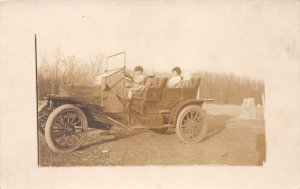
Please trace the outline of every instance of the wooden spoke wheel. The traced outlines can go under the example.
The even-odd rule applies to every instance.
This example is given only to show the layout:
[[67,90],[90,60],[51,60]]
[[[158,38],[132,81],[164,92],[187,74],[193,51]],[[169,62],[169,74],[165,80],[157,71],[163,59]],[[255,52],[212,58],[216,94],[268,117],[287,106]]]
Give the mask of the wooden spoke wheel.
[[200,106],[194,105],[190,105],[185,107],[184,107],[180,112],[177,118],[176,125],[176,133],[181,140],[186,143],[197,143],[199,142],[205,137],[208,125],[207,124],[207,115],[205,111]]
[[50,108],[49,107],[47,103],[48,102],[44,102],[38,109],[38,122],[37,120],[38,133],[42,136],[46,135],[45,134],[45,130],[46,122],[49,116],[52,111],[48,109]]
[[46,123],[45,131],[45,135],[46,141],[51,150],[58,153],[68,153],[73,151],[80,147],[86,137],[88,128],[88,124],[87,119],[84,113],[81,109],[74,105],[68,104],[57,107],[52,113],[51,113]]

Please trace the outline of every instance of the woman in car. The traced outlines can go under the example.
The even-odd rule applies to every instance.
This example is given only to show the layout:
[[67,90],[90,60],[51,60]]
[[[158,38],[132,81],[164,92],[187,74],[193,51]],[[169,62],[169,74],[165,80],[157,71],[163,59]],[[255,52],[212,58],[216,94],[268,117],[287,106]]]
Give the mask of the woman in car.
[[191,87],[192,83],[191,82],[191,75],[190,73],[186,71],[186,73],[185,71],[182,75],[182,79],[180,83],[176,85],[177,87],[182,88],[186,88]]
[[171,78],[169,80],[167,84],[167,87],[172,88],[176,88],[180,87],[178,86],[182,80],[181,71],[182,70],[178,67],[174,67],[172,70],[172,74],[173,74]]

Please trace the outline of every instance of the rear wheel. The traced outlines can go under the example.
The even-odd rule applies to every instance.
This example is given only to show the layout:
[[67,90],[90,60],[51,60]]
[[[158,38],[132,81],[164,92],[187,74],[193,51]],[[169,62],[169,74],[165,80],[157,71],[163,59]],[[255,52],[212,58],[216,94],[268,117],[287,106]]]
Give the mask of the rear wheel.
[[46,141],[51,150],[58,153],[68,153],[73,151],[80,147],[86,137],[88,128],[88,122],[86,116],[82,110],[76,106],[71,104],[67,104],[59,107],[54,110],[50,115],[46,123],[45,131],[45,135]]
[[184,107],[180,112],[177,118],[176,125],[176,133],[181,140],[186,143],[197,143],[199,142],[205,137],[208,125],[207,124],[207,115],[205,111],[200,106],[194,105],[190,105],[185,107]]
[[45,134],[45,128],[47,120],[49,116],[52,111],[50,109],[49,111],[49,106],[47,102],[44,102],[38,109],[38,120],[37,124],[38,130],[39,135],[44,136]]

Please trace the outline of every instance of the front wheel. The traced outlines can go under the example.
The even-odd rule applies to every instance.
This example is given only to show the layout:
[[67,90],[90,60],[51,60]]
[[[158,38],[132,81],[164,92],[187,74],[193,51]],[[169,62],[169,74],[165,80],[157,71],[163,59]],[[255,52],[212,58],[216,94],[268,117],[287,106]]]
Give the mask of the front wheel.
[[46,123],[45,131],[45,135],[46,141],[51,150],[58,153],[69,153],[75,150],[80,147],[86,137],[88,128],[88,122],[84,112],[75,105],[67,104],[59,107],[54,110],[50,115]]
[[190,105],[185,107],[180,111],[180,112],[177,118],[176,125],[176,133],[181,140],[186,143],[197,143],[204,139],[207,129],[208,125],[207,124],[207,115],[205,111],[200,106],[194,105]]

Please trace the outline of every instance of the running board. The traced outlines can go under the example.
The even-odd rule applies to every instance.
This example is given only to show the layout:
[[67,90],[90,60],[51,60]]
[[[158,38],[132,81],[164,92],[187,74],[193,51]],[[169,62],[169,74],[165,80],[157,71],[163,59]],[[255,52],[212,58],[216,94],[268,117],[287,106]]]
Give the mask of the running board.
[[175,126],[171,125],[167,124],[169,125],[157,126],[156,127],[150,126],[152,127],[148,126],[141,126],[143,125],[132,126],[129,128],[136,129],[155,129],[166,128],[173,127]]
[[132,128],[125,125],[118,121],[117,121],[114,119],[108,116],[105,116],[114,123],[122,127],[126,128],[130,130],[134,130]]
[[134,126],[128,126],[108,116],[106,116],[107,118],[108,119],[112,121],[114,123],[120,126],[130,130],[137,129],[157,129],[164,128],[175,127],[173,126],[175,125],[165,124],[161,126],[154,126],[156,127],[150,126],[152,127],[147,126],[137,125],[138,126],[132,125]]

